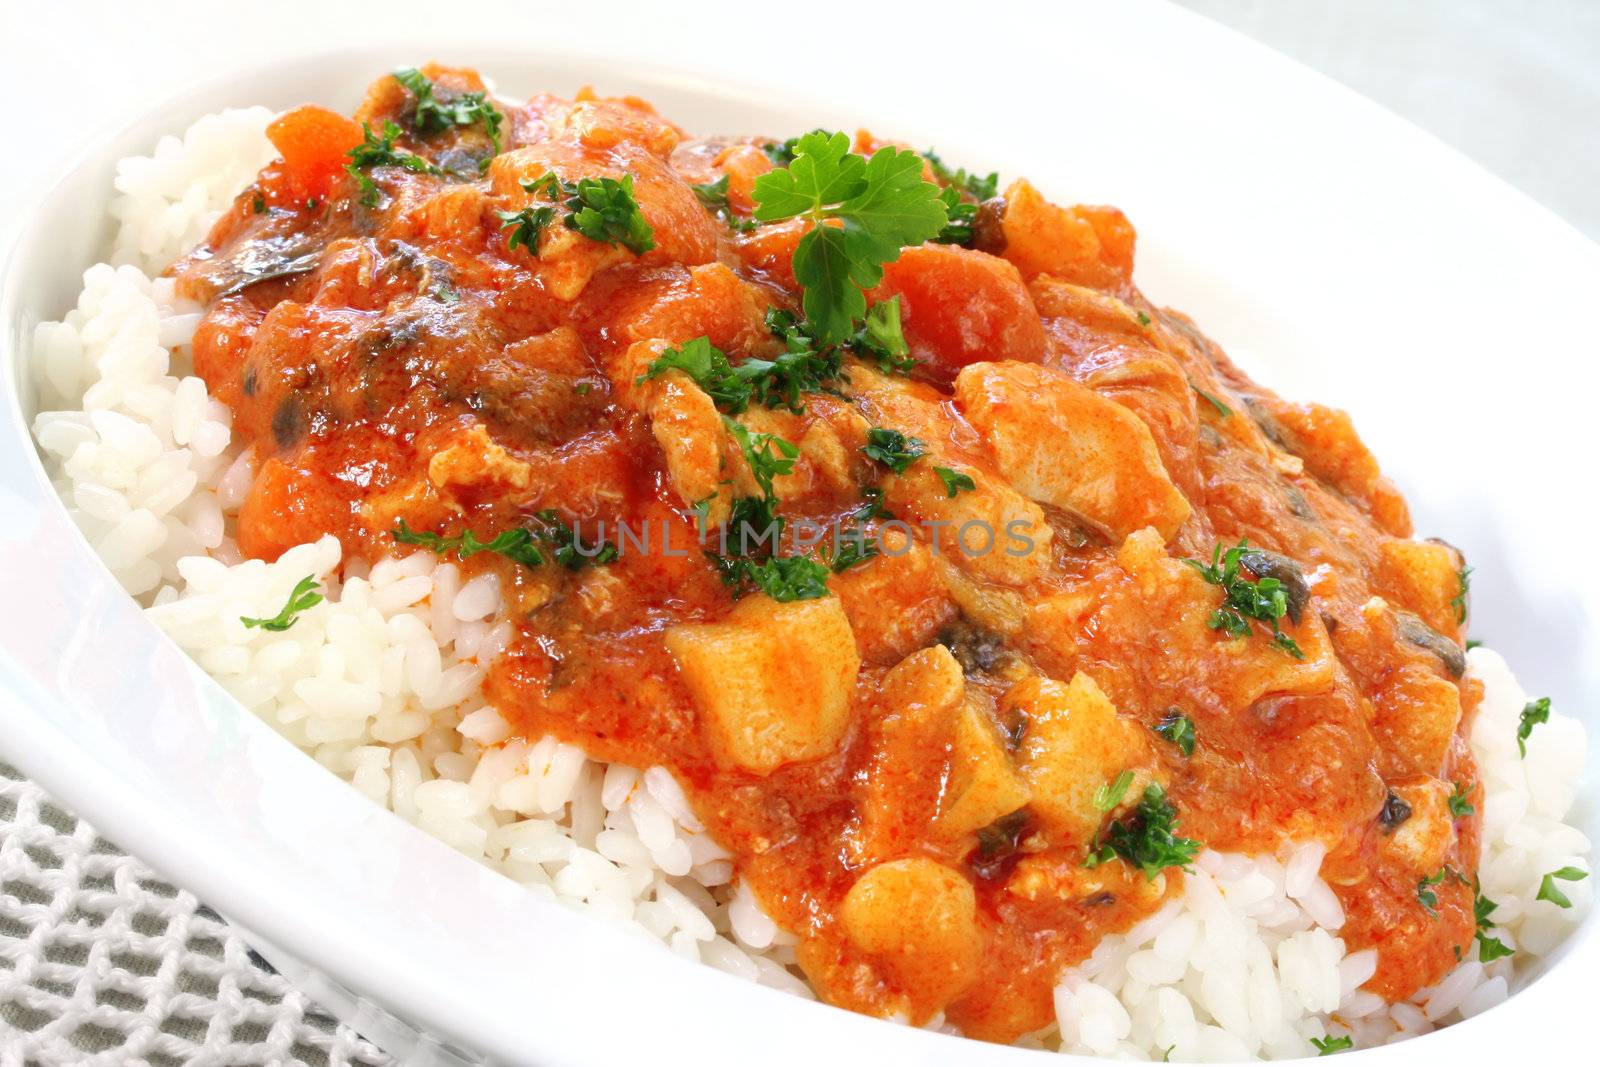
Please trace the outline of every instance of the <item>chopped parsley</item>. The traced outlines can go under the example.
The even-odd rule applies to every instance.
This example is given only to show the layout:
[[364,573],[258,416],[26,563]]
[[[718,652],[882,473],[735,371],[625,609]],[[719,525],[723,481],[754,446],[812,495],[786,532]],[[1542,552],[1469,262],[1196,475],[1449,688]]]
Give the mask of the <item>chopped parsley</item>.
[[552,548],[555,561],[564,568],[575,571],[589,565],[600,565],[613,562],[620,556],[617,544],[603,541],[594,546],[585,546],[578,534],[562,520],[553,509],[544,509],[535,514],[544,528],[536,533],[537,537]]
[[946,490],[947,498],[953,498],[961,492],[976,490],[976,484],[973,478],[966,474],[958,472],[949,467],[935,466],[934,470],[941,480]]
[[463,561],[483,551],[493,552],[525,567],[534,568],[544,563],[544,557],[534,543],[534,533],[524,528],[516,528],[502,532],[489,541],[483,541],[470,529],[449,537],[430,532],[412,530],[403,518],[390,534],[397,543],[425,547],[439,556],[453,551],[459,559]]
[[406,150],[397,148],[395,142],[404,132],[393,121],[385,121],[380,137],[374,135],[369,124],[363,122],[363,143],[352,148],[348,154],[349,162],[345,169],[355,181],[359,191],[359,202],[366,207],[377,207],[383,192],[367,172],[374,167],[397,166],[413,172],[436,175],[443,173],[437,166],[420,156]]
[[1149,315],[1141,309],[1136,311],[1136,320],[1141,327],[1148,327],[1153,321]]
[[1102,838],[1097,834],[1084,865],[1092,868],[1118,857],[1139,868],[1150,881],[1169,866],[1186,869],[1201,847],[1199,841],[1175,836],[1176,812],[1161,785],[1153,783],[1146,788],[1135,812],[1125,820],[1112,822]]
[[896,295],[888,300],[875,303],[868,309],[865,320],[850,343],[862,356],[869,356],[877,362],[879,371],[885,374],[910,374],[920,362],[911,356],[903,334],[900,297]]
[[797,446],[775,434],[753,432],[734,420],[724,416],[724,424],[739,446],[764,497],[769,501],[775,500],[773,477],[793,473],[795,458],[800,454]]
[[[581,178],[576,182],[564,182],[553,172],[547,172],[539,178],[519,183],[526,192],[559,203],[565,210],[564,225],[590,239],[612,245],[622,245],[638,255],[655,248],[653,229],[644,216],[634,195],[633,176],[626,173],[620,180],[607,177]],[[498,212],[504,227],[520,225],[509,246],[516,246],[523,221],[531,228],[527,233],[532,239],[520,242],[536,254],[536,238],[554,218],[553,205],[531,205],[519,213]]]
[[735,371],[722,351],[711,344],[708,337],[702,336],[693,339],[676,348],[668,348],[648,365],[647,370],[635,380],[636,386],[672,370],[682,371],[709,395],[719,409],[730,414],[742,413],[748,406],[752,390],[749,380]]
[[998,172],[992,172],[985,176],[967,172],[964,168],[952,171],[933,150],[921,153],[943,188],[939,196],[947,211],[948,221],[933,240],[941,243],[971,246],[974,236],[974,225],[980,202],[998,195]]
[[841,573],[858,564],[863,563],[880,554],[881,548],[876,539],[866,535],[859,527],[840,531],[838,546],[828,563],[833,573]]
[[[869,159],[849,151],[849,140],[844,134],[815,131],[797,139],[790,164],[760,176],[754,184],[755,218],[762,223],[803,216],[814,224],[799,241],[791,258],[795,275],[803,290],[803,309],[818,341],[827,346],[847,340],[868,311],[864,291],[881,283],[884,265],[898,258],[903,247],[927,241],[939,233],[949,218],[937,185],[922,180],[922,159],[916,153],[891,147],[881,148]],[[843,226],[825,224],[837,219]]]
[[1555,885],[1556,880],[1579,882],[1588,876],[1588,872],[1572,866],[1567,866],[1544,875],[1536,899],[1552,903],[1565,910],[1572,907],[1571,901],[1559,887]]
[[1112,781],[1098,787],[1092,799],[1095,809],[1103,814],[1110,812],[1121,803],[1134,777],[1133,771],[1125,769]]
[[1310,1038],[1311,1043],[1318,1051],[1318,1057],[1325,1056],[1351,1049],[1354,1045],[1353,1038],[1348,1035],[1341,1035],[1322,1038]]
[[1474,567],[1463,565],[1457,573],[1458,591],[1449,602],[1455,611],[1457,624],[1465,624],[1468,613],[1468,601],[1470,589],[1470,575],[1474,572]]
[[274,617],[266,618],[240,617],[240,621],[248,628],[257,628],[273,632],[284,632],[292,626],[300,613],[323,601],[324,597],[318,590],[319,584],[314,575],[308,575],[295,585],[284,606]]
[[681,370],[709,394],[719,409],[728,414],[740,414],[754,401],[771,408],[783,407],[798,413],[803,411],[802,395],[823,390],[841,371],[841,356],[837,348],[826,354],[818,352],[803,328],[788,312],[770,308],[765,319],[770,330],[786,342],[786,351],[771,360],[751,358],[735,365],[703,335],[677,348],[664,350],[636,380],[636,385],[674,369]]
[[258,214],[267,214],[267,205],[265,199],[262,195],[258,194],[253,197],[252,204],[253,213]]
[[1152,728],[1155,733],[1173,744],[1187,757],[1192,755],[1195,747],[1196,735],[1194,724],[1190,718],[1174,708],[1169,710],[1157,724]]
[[1491,916],[1498,906],[1495,902],[1484,896],[1475,882],[1474,885],[1475,897],[1474,901],[1475,937],[1479,947],[1479,961],[1485,963],[1511,955],[1515,952],[1497,938],[1490,935],[1494,925]]
[[1447,799],[1447,804],[1452,817],[1458,819],[1472,816],[1476,808],[1467,799],[1476,788],[1476,784],[1456,782],[1454,786],[1454,791]]
[[[1190,379],[1191,389],[1214,408],[1221,417],[1225,418],[1230,417],[1233,413],[1232,409],[1214,394],[1202,388]],[[1141,324],[1148,324],[1148,318]]]
[[855,519],[864,522],[876,519],[891,520],[895,518],[894,514],[883,505],[884,491],[877,487],[867,487],[862,490],[863,505],[852,514]]
[[691,188],[701,203],[705,207],[731,228],[740,232],[748,232],[757,228],[759,224],[755,220],[743,218],[736,214],[728,200],[729,176],[725,174],[714,182],[698,184],[692,184]]
[[868,432],[866,445],[862,447],[862,452],[870,458],[888,467],[896,474],[904,474],[911,464],[926,455],[927,444],[916,437],[909,437],[897,430],[879,427],[874,427]]
[[1438,918],[1438,898],[1434,888],[1442,883],[1446,876],[1447,868],[1441,868],[1438,872],[1419,880],[1416,895],[1419,902],[1430,917]]
[[436,96],[434,83],[415,69],[409,68],[394,72],[395,79],[412,94],[416,102],[413,125],[419,135],[432,135],[454,126],[470,126],[476,123],[482,124],[497,154],[503,149],[499,131],[505,117],[487,99],[486,92],[467,92],[441,100]]
[[[795,136],[780,142],[770,140],[762,146],[762,150],[775,167],[786,167],[793,163],[800,138]],[[812,132],[824,132],[819,130]]]
[[1469,651],[1482,646],[1483,642],[1477,639],[1468,639],[1465,644],[1465,649]]
[[1248,539],[1241,539],[1237,546],[1224,551],[1220,542],[1216,544],[1210,565],[1192,558],[1182,561],[1196,569],[1208,583],[1220,587],[1224,595],[1223,604],[1212,612],[1207,625],[1214,630],[1223,630],[1236,637],[1247,637],[1252,632],[1251,619],[1271,625],[1274,644],[1297,660],[1305,660],[1304,653],[1290,636],[1282,631],[1280,621],[1288,612],[1288,591],[1279,579],[1267,577],[1251,580],[1240,564],[1241,557],[1248,551]]
[[512,230],[507,242],[507,251],[513,251],[520,246],[524,248],[532,255],[538,256],[538,242],[543,232],[554,219],[556,209],[551,204],[530,205],[516,212],[501,211],[497,212],[502,224],[500,228]]
[[811,558],[799,556],[783,556],[773,555],[756,564],[748,560],[739,561],[746,565],[749,578],[759,589],[775,601],[784,602],[827,597],[829,592],[826,582],[829,568]]
[[1551,712],[1550,697],[1542,697],[1527,703],[1520,714],[1517,735],[1519,754],[1523,759],[1526,755],[1526,743],[1536,725],[1547,723]]
[[941,184],[952,187],[980,201],[992,198],[998,194],[998,171],[981,176],[975,172],[970,173],[964,168],[952,170],[932,148],[921,154]]

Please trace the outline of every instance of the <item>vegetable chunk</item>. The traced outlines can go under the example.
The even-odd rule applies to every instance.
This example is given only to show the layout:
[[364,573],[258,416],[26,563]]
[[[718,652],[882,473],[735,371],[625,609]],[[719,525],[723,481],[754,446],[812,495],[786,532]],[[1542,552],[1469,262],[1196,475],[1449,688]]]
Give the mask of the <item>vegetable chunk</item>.
[[755,594],[742,601],[723,623],[678,625],[667,632],[666,643],[701,714],[702,728],[718,760],[762,776],[787,763],[815,759],[832,750],[844,730],[860,661],[850,625],[838,600],[832,597],[781,604]]
[[1004,475],[1029,498],[1070,511],[1118,540],[1143,527],[1153,526],[1168,540],[1191,513],[1190,505],[1169,479],[1148,428],[1133,414],[1061,373],[1038,366],[1014,363],[981,363],[967,368],[957,379],[954,396],[963,413],[988,440]]
[[973,886],[957,872],[928,858],[910,858],[877,865],[854,883],[841,904],[838,916],[847,938],[858,950],[879,958],[907,995],[915,1000],[941,1002],[956,995],[969,984],[980,945]]

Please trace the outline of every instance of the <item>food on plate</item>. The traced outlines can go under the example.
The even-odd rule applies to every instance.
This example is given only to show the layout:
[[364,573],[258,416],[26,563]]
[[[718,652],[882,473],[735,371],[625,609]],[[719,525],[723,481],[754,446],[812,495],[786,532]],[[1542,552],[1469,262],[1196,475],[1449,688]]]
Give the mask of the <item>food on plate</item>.
[[34,424],[66,500],[123,586],[240,700],[375,800],[516,879],[654,933],[681,953],[845,1008],[987,1040],[1175,1059],[1297,1055],[1383,1041],[1486,1008],[1506,995],[1521,959],[1548,951],[1589,903],[1587,840],[1563,822],[1582,760],[1582,727],[1523,694],[1492,651],[1467,651],[1471,566],[1454,546],[1415,536],[1405,503],[1341,411],[1281,399],[1253,382],[1183,314],[1153,304],[1133,285],[1134,228],[1115,208],[1057,206],[1021,177],[1007,184],[865,133],[695,138],[637,98],[500,99],[475,71],[432,66],[379,77],[351,118],[319,106],[223,114],[119,171],[117,267],[92,268],[80,308],[36,337],[41,387],[56,406]]

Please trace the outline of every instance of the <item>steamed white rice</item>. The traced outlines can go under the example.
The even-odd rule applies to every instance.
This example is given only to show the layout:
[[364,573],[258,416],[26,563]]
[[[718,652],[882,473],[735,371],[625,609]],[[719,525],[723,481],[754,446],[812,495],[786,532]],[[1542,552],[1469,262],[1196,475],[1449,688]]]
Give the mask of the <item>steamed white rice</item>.
[[[159,272],[196,241],[274,153],[263,132],[272,113],[256,108],[211,116],[118,167],[112,213],[119,224],[111,261],[88,269],[78,304],[61,322],[38,326],[33,353],[41,406],[33,430],[63,501],[109,569],[160,626],[249,709],[357,790],[461,851],[540,893],[643,932],[681,955],[799,995],[812,995],[794,967],[793,936],[778,929],[734,875],[729,856],[703,830],[668,771],[601,764],[555,739],[520,741],[480,692],[486,666],[513,635],[493,575],[463,581],[456,566],[423,551],[379,562],[343,561],[334,537],[294,548],[273,564],[242,560],[233,539],[234,516],[252,477],[251,457],[230,440],[230,414],[189,371],[189,344],[202,310],[179,300]],[[1179,896],[1126,934],[1106,938],[1087,962],[1064,973],[1056,992],[1057,1025],[1024,1041],[1037,1047],[1137,1059],[1216,1060],[1310,1056],[1313,1038],[1348,1034],[1362,1047],[1412,1036],[1492,1007],[1516,988],[1519,973],[1556,946],[1591,906],[1593,881],[1562,882],[1571,910],[1536,899],[1543,874],[1569,865],[1588,870],[1589,841],[1565,819],[1584,763],[1584,727],[1558,713],[1532,734],[1524,760],[1514,737],[1525,695],[1498,654],[1479,647],[1468,658],[1486,693],[1469,738],[1485,782],[1482,892],[1497,903],[1495,934],[1517,953],[1487,965],[1470,958],[1435,987],[1393,1006],[1359,988],[1376,966],[1372,950],[1348,953],[1338,935],[1344,917],[1336,897],[1319,876],[1323,846],[1307,843],[1274,857],[1203,852]],[[317,576],[329,597],[282,634],[244,627],[240,616],[272,616],[306,574]]]

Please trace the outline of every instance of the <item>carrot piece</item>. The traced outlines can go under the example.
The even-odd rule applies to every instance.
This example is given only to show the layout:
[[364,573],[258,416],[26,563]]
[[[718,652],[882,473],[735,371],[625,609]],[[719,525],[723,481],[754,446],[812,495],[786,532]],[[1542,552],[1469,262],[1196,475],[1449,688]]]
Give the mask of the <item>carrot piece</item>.
[[274,188],[269,190],[277,201],[298,203],[308,199],[325,197],[348,161],[348,152],[363,141],[361,127],[352,120],[325,108],[313,105],[306,105],[285,113],[268,126],[267,136],[282,155],[284,164]]

